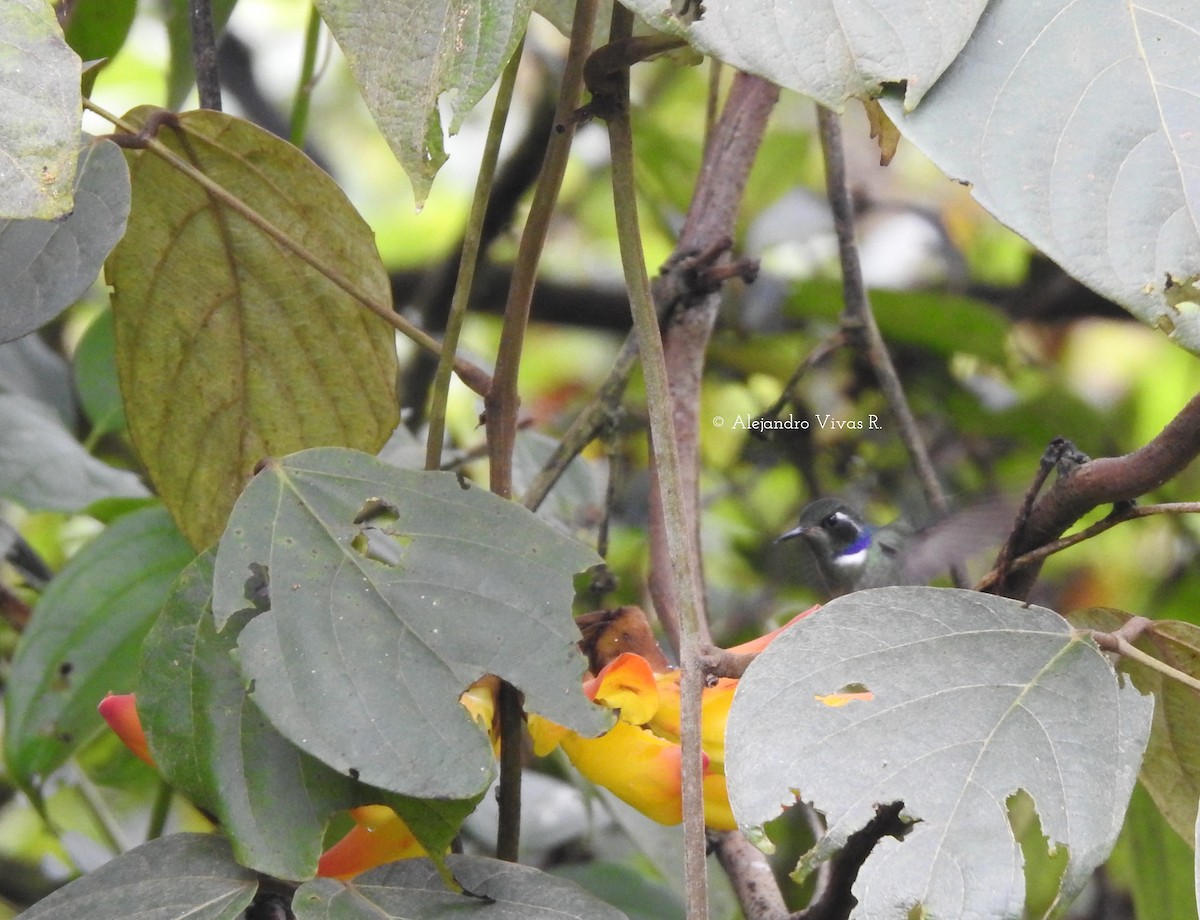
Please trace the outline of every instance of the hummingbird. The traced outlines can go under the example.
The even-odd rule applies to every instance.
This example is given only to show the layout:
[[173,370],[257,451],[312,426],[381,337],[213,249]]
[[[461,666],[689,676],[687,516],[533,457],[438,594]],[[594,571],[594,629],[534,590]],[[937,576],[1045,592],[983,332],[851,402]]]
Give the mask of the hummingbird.
[[817,581],[832,597],[871,587],[925,584],[935,576],[1000,542],[1011,516],[1000,503],[994,502],[965,510],[920,529],[900,520],[879,528],[870,527],[859,512],[837,498],[821,498],[803,508],[796,527],[777,538],[776,543],[801,538],[816,569]]

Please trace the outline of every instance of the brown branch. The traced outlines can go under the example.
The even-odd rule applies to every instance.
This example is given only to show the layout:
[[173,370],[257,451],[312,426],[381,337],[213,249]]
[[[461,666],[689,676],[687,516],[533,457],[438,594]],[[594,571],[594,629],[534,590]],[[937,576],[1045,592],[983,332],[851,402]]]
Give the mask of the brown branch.
[[211,0],[189,0],[188,7],[193,62],[198,90],[200,108],[218,111],[222,109],[221,93],[217,59],[217,53]]
[[[1091,510],[1103,504],[1129,502],[1159,487],[1182,472],[1200,452],[1200,395],[1196,395],[1160,433],[1143,447],[1122,456],[1087,460],[1068,473],[1061,472],[1051,487],[1044,492],[1033,506],[1014,550],[1015,555],[1029,552],[1055,540],[1076,521]],[[1019,570],[993,586],[991,592],[1020,599],[1026,597],[1040,570],[1040,560]]]
[[723,833],[718,837],[713,848],[718,861],[732,882],[735,894],[747,920],[777,920],[787,915],[788,911],[771,867],[764,854],[737,831]]
[[[712,269],[733,262],[726,254],[748,176],[780,90],[760,77],[739,73],[734,77],[722,115],[709,141],[693,198],[674,253],[658,286],[681,292],[674,298],[656,291],[661,309],[665,309],[664,345],[688,521],[698,547],[698,496],[699,392],[707,346],[720,304],[719,287],[715,284]],[[670,565],[660,503],[650,503],[649,539],[651,550],[650,592],[665,630],[675,649],[679,649],[676,601],[670,587]],[[652,494],[657,494],[657,469],[651,462]],[[710,642],[704,617],[703,643]]]

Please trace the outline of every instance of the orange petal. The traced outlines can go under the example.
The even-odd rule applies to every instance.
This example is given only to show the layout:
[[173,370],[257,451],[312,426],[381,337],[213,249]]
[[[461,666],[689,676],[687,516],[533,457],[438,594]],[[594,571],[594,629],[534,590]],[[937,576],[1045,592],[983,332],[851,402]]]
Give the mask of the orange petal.
[[136,707],[136,698],[134,694],[108,694],[98,706],[98,711],[112,729],[132,753],[149,765],[156,768]]
[[659,694],[655,676],[648,661],[639,654],[627,652],[621,654],[602,669],[596,677],[584,682],[584,693],[594,702],[620,711],[620,719],[634,725],[643,725],[652,718],[659,705]]
[[782,632],[798,621],[818,611],[821,605],[815,605],[792,618],[788,623],[760,637],[730,648],[726,651],[738,654],[756,653],[762,651],[775,638]]
[[369,805],[352,809],[350,813],[356,825],[337,843],[321,856],[317,871],[318,876],[346,879],[380,865],[402,859],[426,856],[427,852],[417,840],[403,820],[390,808],[380,805]]

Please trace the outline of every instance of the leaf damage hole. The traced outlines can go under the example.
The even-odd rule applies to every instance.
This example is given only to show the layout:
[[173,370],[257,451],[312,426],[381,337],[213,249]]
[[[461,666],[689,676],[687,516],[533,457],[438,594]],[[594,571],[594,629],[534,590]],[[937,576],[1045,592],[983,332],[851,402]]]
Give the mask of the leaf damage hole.
[[815,700],[831,708],[838,708],[854,702],[868,702],[874,699],[874,694],[866,685],[860,682],[852,682],[844,685],[833,693],[827,694],[818,694],[814,696]]
[[1008,797],[1005,801],[1010,828],[1021,850],[1026,891],[1058,892],[1068,865],[1069,852],[1066,846],[1057,845],[1044,833],[1033,797],[1024,789],[1019,789]]
[[353,518],[353,523],[359,527],[359,531],[351,540],[351,548],[366,558],[391,566],[397,566],[412,538],[401,534],[395,529],[400,517],[397,506],[379,497],[371,497],[366,499]]

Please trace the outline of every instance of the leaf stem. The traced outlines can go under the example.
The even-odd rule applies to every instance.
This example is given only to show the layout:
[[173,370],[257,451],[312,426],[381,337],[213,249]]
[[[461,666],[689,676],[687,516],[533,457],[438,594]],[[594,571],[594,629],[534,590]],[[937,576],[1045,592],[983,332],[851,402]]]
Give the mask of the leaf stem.
[[322,19],[314,3],[311,7],[306,29],[302,64],[290,118],[289,139],[292,144],[299,148],[303,147],[306,134],[315,79],[316,60]]
[[174,795],[172,787],[164,780],[160,779],[152,807],[148,824],[146,840],[153,840],[162,836]]
[[440,469],[450,379],[459,339],[476,272],[483,234],[483,225],[496,171],[501,142],[507,121],[524,45],[523,37],[501,76],[474,194],[464,232],[458,273],[431,392],[425,466],[429,470]]
[[188,0],[188,8],[193,62],[197,84],[200,109],[221,111],[222,105],[211,0]]
[[[644,375],[652,441],[658,472],[659,494],[671,560],[674,595],[679,607],[681,677],[682,790],[684,833],[685,911],[688,920],[704,920],[707,916],[706,847],[702,777],[703,755],[700,744],[700,697],[704,676],[700,653],[700,637],[703,633],[701,591],[694,534],[687,514],[666,366],[657,315],[642,250],[635,189],[632,133],[629,116],[628,69],[613,75],[618,95],[608,120],[616,223],[620,250]],[[630,34],[633,14],[614,3],[611,42]]]
[[[145,147],[205,189],[213,198],[239,215],[294,255],[323,275],[331,282],[416,344],[435,355],[441,355],[441,345],[434,338],[393,310],[391,305],[375,298],[335,267],[327,263],[258,212],[154,137],[144,137]],[[467,386],[477,393],[486,393],[491,383],[486,372],[469,362],[456,358],[455,371]],[[139,136],[138,129],[129,122],[108,112],[88,99],[83,99],[84,106],[129,135]]]

